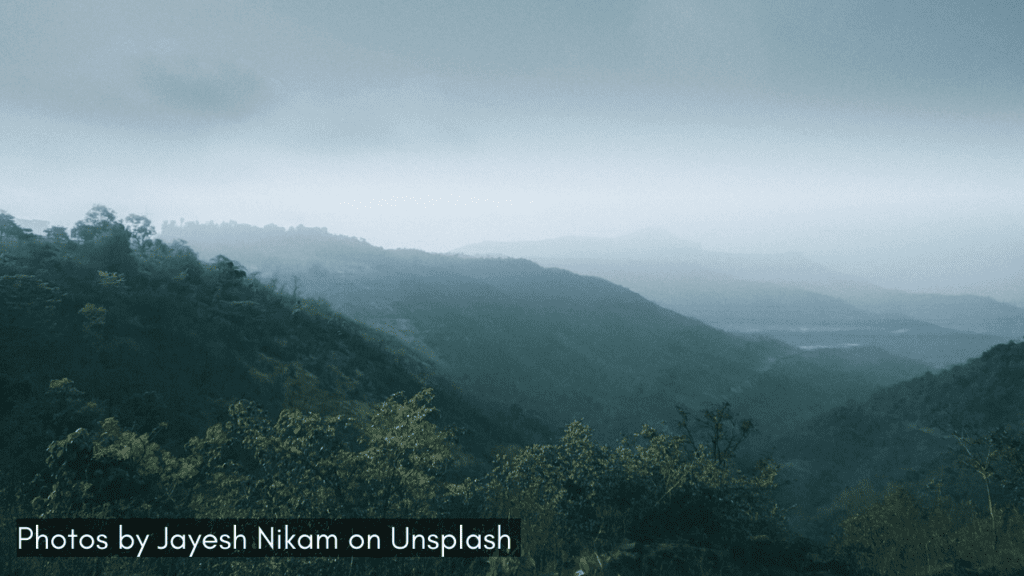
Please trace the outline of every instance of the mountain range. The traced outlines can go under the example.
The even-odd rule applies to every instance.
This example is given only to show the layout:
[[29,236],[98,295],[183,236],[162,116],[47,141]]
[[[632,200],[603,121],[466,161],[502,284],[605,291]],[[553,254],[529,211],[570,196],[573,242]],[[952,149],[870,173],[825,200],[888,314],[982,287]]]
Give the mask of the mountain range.
[[[678,416],[676,405],[692,409],[726,401],[755,419],[764,432],[781,432],[810,416],[851,399],[864,399],[873,390],[925,372],[928,364],[896,356],[875,346],[802,349],[762,335],[732,334],[668,309],[607,280],[542,266],[526,259],[469,257],[428,253],[416,250],[385,250],[356,239],[307,228],[254,227],[242,224],[164,223],[162,238],[184,240],[203,257],[229,253],[251,272],[270,277],[308,297],[321,298],[346,315],[390,333],[432,360],[467,391],[506,403],[514,403],[550,422],[564,424],[578,417],[595,424],[595,436],[608,443],[648,422],[668,431]],[[686,247],[676,243],[666,248]]]
[[[665,308],[620,285],[522,259],[431,254],[415,250],[388,250],[320,229],[187,224],[164,226],[165,244],[141,216],[124,223],[99,205],[71,232],[34,236],[0,211],[0,357],[0,447],[6,463],[0,488],[0,572],[73,574],[98,569],[85,560],[38,565],[13,556],[14,518],[137,514],[160,517],[345,515],[419,509],[462,517],[527,500],[538,505],[523,524],[535,542],[551,540],[551,554],[576,571],[585,556],[621,574],[661,573],[715,556],[722,573],[804,574],[917,573],[1020,573],[1024,540],[1024,436],[1013,428],[1024,419],[1024,343],[997,344],[965,362],[937,370],[868,345],[795,347],[761,334],[727,332]],[[177,564],[176,573],[232,572],[231,564]],[[702,450],[695,441],[732,443],[742,431],[742,451]],[[569,524],[559,532],[547,521],[553,510]],[[830,295],[817,294],[823,310],[839,309]],[[377,489],[398,481],[397,500]],[[855,306],[842,321],[864,320]],[[202,262],[185,241],[210,256]],[[554,491],[527,495],[540,484]],[[556,534],[584,534],[570,542]]]
[[[416,250],[388,250],[322,230],[191,223],[164,227],[164,237],[184,239],[201,254],[232,253],[251,271],[276,278],[282,285],[323,299],[342,312],[389,333],[429,357],[467,391],[521,407],[542,421],[558,424],[581,417],[595,426],[595,437],[607,442],[645,422],[661,422],[660,430],[671,431],[678,405],[692,410],[728,400],[737,414],[752,417],[762,434],[751,437],[740,459],[748,463],[768,453],[781,463],[779,501],[791,510],[794,529],[821,536],[839,494],[862,482],[935,480],[962,487],[961,494],[981,502],[976,481],[953,465],[956,443],[948,431],[957,423],[973,422],[977,431],[1016,422],[1019,390],[999,359],[1017,354],[1022,347],[995,335],[968,332],[955,313],[927,316],[953,327],[850,302],[809,288],[831,285],[863,297],[880,294],[910,302],[905,310],[926,315],[928,302],[943,300],[965,315],[980,309],[1011,326],[1017,309],[990,299],[907,294],[871,287],[795,255],[774,256],[703,254],[696,247],[651,231],[626,238],[617,258],[596,258],[609,242],[544,242],[538,262],[498,255],[499,249],[514,253],[509,244],[480,246],[481,256],[431,254]],[[669,308],[686,301],[733,322],[729,333]],[[653,259],[626,259],[652,241],[661,245]],[[963,390],[972,381],[978,400],[969,401]],[[682,252],[702,260],[672,260]],[[561,245],[572,258],[556,259]],[[770,337],[787,334],[796,345]],[[933,362],[909,359],[914,353]]]
[[615,239],[571,237],[535,242],[501,243],[487,242],[465,246],[452,253],[501,255],[531,259],[544,266],[555,267],[610,280],[668,308],[732,332],[765,334],[799,347],[834,347],[877,346],[894,354],[922,361],[939,368],[962,362],[1003,341],[1024,336],[1024,309],[986,297],[967,295],[916,294],[878,287],[858,278],[832,270],[797,253],[771,254],[738,254],[704,251],[661,230],[647,230]]

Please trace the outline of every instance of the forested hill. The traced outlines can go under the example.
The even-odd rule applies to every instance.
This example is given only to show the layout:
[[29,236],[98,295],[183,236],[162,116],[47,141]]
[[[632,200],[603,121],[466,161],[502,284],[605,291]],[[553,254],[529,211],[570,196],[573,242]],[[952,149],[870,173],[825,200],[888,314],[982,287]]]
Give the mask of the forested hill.
[[887,389],[875,392],[867,404],[871,409],[905,420],[914,420],[925,426],[954,431],[987,430],[1024,419],[1024,342],[1011,342],[992,347],[979,357],[936,374],[930,372]]
[[[826,521],[829,502],[835,504],[837,494],[862,482],[873,484],[877,490],[894,481],[906,483],[918,495],[941,492],[956,499],[969,498],[982,510],[987,509],[990,495],[996,507],[1024,506],[1024,449],[1020,428],[1024,423],[1024,343],[1011,342],[995,346],[977,358],[935,374],[931,372],[873,393],[868,400],[833,409],[807,422],[802,429],[775,442],[774,451],[783,461],[782,480],[793,482],[782,491],[782,501],[795,506],[795,514]],[[822,525],[811,524],[809,529],[816,530]]]
[[[813,395],[868,396],[862,369],[838,373],[833,351],[800,354],[776,342],[742,340],[666,312],[620,287],[521,261],[438,258],[418,251],[381,251],[355,239],[343,241],[374,258],[312,265],[293,285],[265,283],[224,256],[203,261],[187,246],[155,239],[148,219],[133,215],[121,220],[99,205],[70,231],[56,227],[33,236],[0,211],[0,466],[0,573],[32,576],[99,574],[421,574],[434,575],[615,573],[625,576],[672,573],[863,575],[916,573],[947,576],[973,566],[994,574],[1018,574],[1023,567],[1024,521],[997,489],[1021,485],[1021,436],[1002,431],[963,439],[991,456],[965,462],[965,478],[941,477],[947,494],[985,473],[997,501],[984,513],[899,489],[837,494],[836,478],[856,478],[864,470],[913,465],[923,443],[890,432],[913,428],[926,439],[945,439],[897,412],[958,400],[957,388],[1019,406],[1020,346],[999,347],[963,369],[911,381],[909,394],[929,395],[928,385],[944,392],[919,404],[881,393],[811,421]],[[523,548],[519,559],[229,558],[18,558],[15,518],[522,518]],[[357,286],[348,302],[402,316],[396,335],[453,364],[461,359],[439,344],[451,340],[491,347],[480,358],[502,362],[500,345],[520,345],[531,353],[506,363],[558,378],[602,360],[654,365],[631,383],[680,390],[700,381],[719,391],[747,372],[751,379],[728,391],[737,402],[682,414],[682,434],[637,427],[613,447],[597,442],[596,426],[560,421],[561,436],[524,409],[462,393],[446,379],[453,370],[360,322],[333,312],[327,302],[296,297],[318,285]],[[735,450],[751,430],[743,404],[775,413],[801,409],[803,434],[788,436],[781,467],[769,459],[746,465]],[[803,501],[822,497],[842,503],[813,536],[841,535],[829,546],[794,535],[778,494],[780,472]],[[589,408],[630,410],[599,390],[604,380],[572,397]],[[982,400],[965,408],[1000,419],[991,402]],[[485,340],[486,333],[518,334],[519,341]],[[665,359],[683,355],[678,381]],[[324,254],[345,252],[324,244]],[[666,383],[649,379],[663,370]],[[480,383],[467,375],[461,387]]]
[[123,222],[107,209],[97,208],[70,231],[51,227],[44,238],[26,233],[5,213],[0,243],[0,429],[8,470],[29,472],[45,460],[45,447],[54,439],[112,416],[127,430],[143,433],[157,431],[163,446],[179,454],[189,438],[203,435],[208,427],[227,418],[229,406],[247,399],[274,416],[286,407],[344,417],[358,416],[397,391],[412,396],[425,387],[433,387],[441,423],[457,429],[474,431],[462,438],[462,447],[483,463],[497,444],[524,444],[553,438],[558,431],[500,406],[473,406],[425,360],[392,337],[333,312],[326,303],[299,299],[255,280],[222,256],[203,263],[190,248],[159,241],[145,217],[130,216]]
[[871,390],[923,373],[928,367],[873,349],[842,351],[803,351],[768,338],[750,339],[732,335],[656,305],[633,292],[605,280],[542,267],[525,259],[471,258],[409,250],[384,250],[353,238],[329,234],[325,229],[264,227],[236,224],[165,223],[161,235],[165,240],[184,239],[202,255],[230,254],[248,268],[309,296],[322,297],[339,310],[366,323],[386,329],[439,362],[468,391],[525,407],[560,425],[579,417],[594,423],[596,436],[609,442],[645,423],[674,422],[677,403],[694,408],[728,399],[767,432],[791,424],[851,398],[864,399]]
[[288,558],[284,559],[79,557],[51,559],[17,557],[15,518],[522,518],[524,550],[510,570],[565,574],[593,561],[622,574],[661,573],[712,556],[734,567],[766,565],[745,550],[747,539],[758,534],[760,547],[784,552],[790,567],[822,566],[810,547],[793,547],[771,500],[773,469],[767,463],[749,476],[726,466],[723,455],[693,449],[684,438],[633,429],[632,442],[614,450],[593,444],[590,428],[577,422],[564,426],[561,441],[552,445],[553,429],[516,408],[468,400],[432,369],[432,364],[387,335],[331,311],[325,302],[305,300],[254,279],[225,256],[202,262],[190,248],[157,240],[147,218],[132,215],[122,220],[98,205],[70,231],[55,226],[39,237],[17,226],[12,217],[0,211],[0,459],[0,573],[39,576],[120,573],[147,574],[320,574],[352,573],[461,575],[494,574],[495,564],[476,559]]

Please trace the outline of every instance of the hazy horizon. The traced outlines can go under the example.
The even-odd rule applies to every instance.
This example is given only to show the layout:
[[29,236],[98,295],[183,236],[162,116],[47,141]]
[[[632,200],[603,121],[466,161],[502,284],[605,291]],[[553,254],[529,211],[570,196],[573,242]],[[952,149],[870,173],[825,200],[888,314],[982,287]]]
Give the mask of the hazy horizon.
[[952,1],[908,2],[721,2],[710,5],[662,0],[578,4],[473,2],[404,5],[387,1],[356,6],[265,0],[240,6],[189,1],[162,6],[110,1],[67,6],[6,2],[0,10],[0,131],[0,208],[18,217],[70,226],[96,204],[162,221],[218,221],[320,227],[389,248],[408,247],[442,253],[474,242],[538,240],[568,236],[614,237],[655,226],[712,251],[751,253],[795,252],[886,287],[943,293],[971,293],[1024,303],[1024,189],[1024,6],[1015,3]]

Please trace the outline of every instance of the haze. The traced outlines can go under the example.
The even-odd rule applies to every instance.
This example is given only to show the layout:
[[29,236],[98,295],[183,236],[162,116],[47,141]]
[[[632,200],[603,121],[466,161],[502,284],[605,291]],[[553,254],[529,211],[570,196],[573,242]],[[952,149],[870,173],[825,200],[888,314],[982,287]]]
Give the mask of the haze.
[[160,221],[177,219],[323,227],[382,246],[447,251],[472,242],[534,240],[574,235],[615,236],[655,226],[714,251],[799,253],[888,287],[945,293],[968,292],[1024,304],[1024,190],[1024,5],[1017,2],[942,1],[616,2],[282,2],[263,2],[81,3],[3,2],[0,13],[0,207],[17,217],[70,226],[95,203]]

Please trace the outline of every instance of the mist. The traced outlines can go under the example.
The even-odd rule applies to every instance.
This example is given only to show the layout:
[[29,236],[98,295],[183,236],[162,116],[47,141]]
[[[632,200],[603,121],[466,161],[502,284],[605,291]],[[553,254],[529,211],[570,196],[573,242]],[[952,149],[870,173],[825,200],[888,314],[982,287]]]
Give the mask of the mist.
[[713,5],[650,0],[632,3],[460,2],[415,5],[381,2],[353,6],[265,1],[238,5],[180,2],[162,7],[114,1],[67,7],[22,2],[0,5],[0,188],[0,208],[20,218],[70,226],[95,203],[161,221],[181,219],[322,227],[388,248],[405,247],[441,252],[479,241],[518,241],[573,236],[615,237],[655,226],[707,250],[756,253],[795,252],[886,287],[922,292],[971,293],[1024,304],[1024,242],[1017,231],[1024,214],[1024,6],[1002,2],[720,2]]

